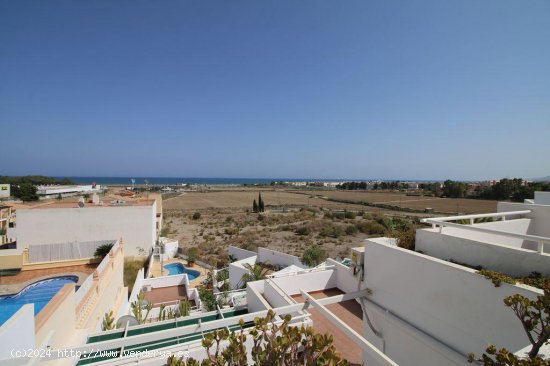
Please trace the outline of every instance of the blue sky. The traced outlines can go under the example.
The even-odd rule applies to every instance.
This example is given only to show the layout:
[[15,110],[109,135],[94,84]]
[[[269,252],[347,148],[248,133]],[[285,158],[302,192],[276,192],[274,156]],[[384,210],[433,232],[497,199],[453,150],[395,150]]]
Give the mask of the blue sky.
[[550,175],[550,2],[546,0],[362,1],[12,1],[0,1],[0,175],[34,174],[80,176],[286,177],[291,178],[479,179],[521,176],[534,177]]

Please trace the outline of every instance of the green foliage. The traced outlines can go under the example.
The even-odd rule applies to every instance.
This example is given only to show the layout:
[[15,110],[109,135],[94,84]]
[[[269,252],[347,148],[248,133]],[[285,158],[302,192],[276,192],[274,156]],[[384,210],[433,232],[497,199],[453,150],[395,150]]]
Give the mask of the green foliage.
[[373,221],[368,221],[370,222],[365,222],[356,224],[356,226],[360,232],[370,235],[383,235],[385,234],[387,230],[384,226],[377,222]]
[[328,225],[323,226],[319,234],[322,237],[328,237],[337,238],[343,235],[344,234],[344,230],[338,225],[330,224],[326,224]]
[[500,286],[502,282],[510,284],[515,284],[516,282],[514,279],[502,273],[496,271],[482,269],[482,270],[478,271],[477,273],[492,281],[495,287],[500,287]]
[[258,213],[259,212],[259,208],[257,203],[255,199],[253,201],[253,211],[254,213]]
[[[288,325],[291,319],[290,315],[286,315],[282,323],[278,323],[274,312],[269,310],[266,318],[258,318],[254,319],[255,327],[248,333],[252,338],[252,348],[250,352],[254,365],[271,366],[296,366],[300,365],[307,366],[323,365],[338,366],[348,365],[348,362],[340,357],[333,344],[333,336],[329,334],[316,334],[312,327],[300,327]],[[227,365],[240,366],[248,365],[247,353],[245,345],[247,337],[244,333],[244,322],[240,320],[240,331],[232,332],[225,328],[211,332],[204,337],[202,344],[207,352],[207,358],[202,361],[201,366],[223,366]],[[199,362],[191,358],[187,359],[171,357],[167,361],[168,366],[198,366]],[[221,346],[227,342],[227,347]]]
[[549,343],[550,333],[550,288],[544,288],[544,295],[539,295],[536,300],[532,300],[519,294],[515,294],[504,299],[504,304],[512,309],[517,318],[520,320],[532,345],[532,348],[529,353],[529,358],[536,358],[540,349],[545,343]]
[[363,181],[361,182],[345,182],[337,185],[336,187],[337,189],[346,190],[366,190],[367,188],[367,183]]
[[445,197],[452,198],[461,198],[465,197],[467,190],[467,186],[465,183],[452,181],[453,180],[446,180],[443,185],[443,194]]
[[[145,323],[153,305],[150,303],[146,304],[145,298],[143,292],[141,291],[139,292],[137,300],[131,303],[132,313],[140,325]],[[145,315],[144,313],[145,310]]]
[[480,194],[480,198],[499,200],[506,200],[510,199],[517,202],[522,202],[526,199],[530,199],[534,198],[534,191],[550,191],[550,182],[525,182],[519,178],[510,179],[504,178],[493,185],[485,188]]
[[242,266],[248,270],[248,272],[242,275],[240,288],[245,286],[247,282],[251,282],[265,279],[269,270],[265,267],[259,264],[255,264],[251,265],[251,264],[246,263]]
[[35,201],[39,199],[37,193],[37,188],[33,184],[29,183],[22,183],[18,185],[11,185],[11,195],[24,201]]
[[532,272],[529,276],[518,279],[521,280],[519,281],[527,285],[535,287],[540,289],[549,288],[550,288],[550,278],[546,277],[543,277],[540,273],[536,272]]
[[216,310],[216,305],[221,306],[223,305],[220,300],[219,302],[216,297],[213,293],[211,289],[209,289],[205,286],[202,286],[202,285],[197,287],[202,305],[206,311],[212,311]]
[[256,212],[264,212],[265,208],[264,206],[264,202],[261,195],[261,191],[259,194],[258,201],[258,211]]
[[103,331],[115,329],[115,320],[113,315],[113,311],[111,311],[109,312],[104,314],[104,318],[102,322],[102,327]]
[[346,234],[349,235],[353,235],[357,234],[358,230],[356,226],[352,225],[348,225],[345,230]]
[[304,225],[305,226],[301,226],[296,229],[295,232],[297,235],[306,236],[311,234],[311,231],[309,227]]
[[199,249],[196,247],[191,247],[193,248],[189,248],[187,252],[187,262],[191,264],[194,264],[196,261],[199,253]]
[[94,257],[102,259],[108,255],[114,244],[112,243],[106,243],[108,244],[103,244],[97,247],[94,253]]
[[178,315],[181,317],[188,316],[190,312],[191,306],[190,301],[186,299],[181,301],[180,301],[178,305]]
[[528,358],[519,358],[504,348],[498,350],[495,346],[491,345],[486,349],[486,353],[480,358],[476,360],[474,353],[469,355],[469,362],[478,361],[483,365],[490,366],[496,365],[499,366],[515,365],[535,366],[550,365],[549,359],[544,360],[538,356],[541,347],[545,344],[549,344],[550,334],[550,288],[544,288],[544,294],[537,296],[536,300],[532,300],[520,294],[516,294],[509,296],[504,299],[504,304],[512,309],[515,315],[520,321],[525,332],[532,346],[528,354]]
[[17,185],[21,184],[26,183],[33,185],[74,185],[75,183],[67,178],[58,179],[51,177],[32,175],[34,176],[0,176],[0,184],[4,184]]
[[303,253],[301,258],[301,262],[305,265],[309,267],[314,267],[318,265],[324,261],[327,257],[326,253],[320,246],[316,245],[311,245],[305,249]]
[[200,212],[196,212],[192,215],[192,219],[195,220],[199,220],[201,218],[201,214]]
[[493,345],[489,345],[486,349],[486,353],[481,356],[478,360],[472,352],[468,356],[468,362],[472,363],[477,362],[485,366],[550,366],[550,362],[539,357],[524,359],[519,358],[505,348],[498,349]]
[[393,235],[396,240],[398,246],[405,249],[411,250],[415,251],[415,246],[416,230],[411,227],[407,228],[400,228],[394,231]]

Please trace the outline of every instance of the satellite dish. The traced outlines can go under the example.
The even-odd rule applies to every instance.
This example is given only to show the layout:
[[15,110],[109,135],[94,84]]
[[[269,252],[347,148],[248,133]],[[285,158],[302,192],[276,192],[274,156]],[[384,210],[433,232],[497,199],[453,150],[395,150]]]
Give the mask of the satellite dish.
[[127,323],[129,327],[130,326],[138,325],[139,323],[137,319],[134,316],[130,315],[124,315],[119,318],[116,324],[116,328],[125,328]]

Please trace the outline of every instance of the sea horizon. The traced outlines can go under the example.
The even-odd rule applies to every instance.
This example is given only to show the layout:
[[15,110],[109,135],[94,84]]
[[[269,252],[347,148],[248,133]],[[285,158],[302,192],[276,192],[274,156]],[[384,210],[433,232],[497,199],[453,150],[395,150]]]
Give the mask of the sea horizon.
[[435,182],[439,180],[399,179],[361,178],[239,178],[217,177],[120,177],[98,176],[55,176],[56,179],[60,179],[67,178],[78,184],[90,184],[94,183],[102,185],[131,185],[134,178],[136,185],[148,184],[155,185],[201,184],[208,185],[251,185],[258,184],[262,185],[269,184],[274,181],[278,182],[282,181],[287,182],[334,182],[357,181],[404,181],[427,182]]

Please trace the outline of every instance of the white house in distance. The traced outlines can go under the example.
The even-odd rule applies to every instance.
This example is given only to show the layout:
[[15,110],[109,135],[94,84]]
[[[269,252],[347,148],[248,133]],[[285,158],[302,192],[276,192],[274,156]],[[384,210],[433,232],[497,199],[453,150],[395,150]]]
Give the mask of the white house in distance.
[[37,193],[41,199],[56,198],[60,196],[62,197],[66,197],[85,194],[90,194],[101,192],[102,189],[100,185],[92,184],[88,185],[43,185],[37,186]]
[[123,238],[125,245],[125,256],[148,255],[155,244],[158,235],[157,220],[157,204],[155,199],[145,199],[141,200],[115,200],[101,204],[70,202],[53,202],[49,204],[35,206],[31,208],[18,208],[16,215],[16,227],[10,230],[10,236],[16,238],[17,245],[16,253],[20,254],[25,248],[47,244],[101,241],[116,238]]

